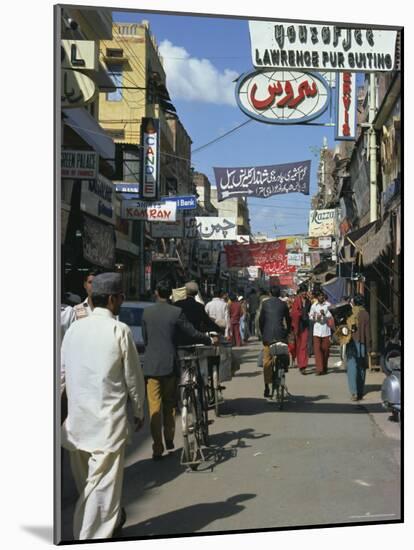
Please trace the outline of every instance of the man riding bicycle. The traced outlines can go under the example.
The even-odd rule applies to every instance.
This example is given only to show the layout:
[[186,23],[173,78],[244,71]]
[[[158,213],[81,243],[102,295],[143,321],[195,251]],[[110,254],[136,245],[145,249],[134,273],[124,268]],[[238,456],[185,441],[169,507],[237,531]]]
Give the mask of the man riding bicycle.
[[289,310],[287,304],[280,299],[280,286],[273,286],[270,291],[271,297],[263,302],[259,318],[259,326],[263,344],[263,365],[264,383],[265,387],[264,392],[264,397],[270,397],[270,388],[269,386],[272,382],[272,356],[270,350],[270,344],[277,342],[287,342],[287,337],[290,331],[291,325]]

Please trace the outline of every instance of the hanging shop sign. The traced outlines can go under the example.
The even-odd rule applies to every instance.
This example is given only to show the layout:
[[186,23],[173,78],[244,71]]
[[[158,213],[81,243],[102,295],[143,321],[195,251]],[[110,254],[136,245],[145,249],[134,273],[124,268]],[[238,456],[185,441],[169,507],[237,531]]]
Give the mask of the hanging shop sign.
[[192,210],[197,208],[197,199],[195,195],[189,195],[187,196],[175,196],[162,197],[161,200],[176,202],[177,206],[177,210]]
[[94,100],[97,97],[99,90],[94,81],[88,76],[77,71],[73,70],[61,69],[61,107],[62,109],[83,107]]
[[94,179],[97,177],[98,157],[97,152],[92,151],[61,150],[61,178],[82,179],[87,179],[91,178]]
[[94,219],[84,214],[83,219],[83,254],[84,258],[93,264],[108,269],[113,269],[115,262],[115,231],[113,226]]
[[337,108],[336,131],[336,136],[335,138],[337,141],[356,140],[356,122],[357,100],[356,73],[346,72],[341,72],[337,74]]
[[347,28],[331,25],[303,24],[294,24],[282,21],[249,21],[252,60],[255,67],[260,69],[271,68],[302,70],[335,71],[361,71],[365,72],[394,71],[397,31],[387,30],[376,30],[369,28]]
[[182,219],[178,219],[174,222],[154,222],[150,223],[151,235],[154,238],[183,238],[184,226]]
[[147,199],[158,199],[159,194],[160,160],[160,145],[159,120],[151,118],[142,118],[141,132],[142,148],[142,175],[141,180],[142,182],[141,197]]
[[228,267],[240,267],[258,266],[260,267],[271,262],[278,262],[283,263],[286,259],[286,240],[278,240],[276,241],[270,241],[263,243],[255,243],[247,245],[234,244],[225,246],[225,251],[227,259],[227,263]]
[[289,253],[288,255],[287,253],[287,264],[290,266],[295,266],[300,267],[302,264],[302,254]]
[[166,222],[176,221],[176,203],[172,202],[152,202],[152,203],[140,200],[126,200],[121,202],[121,218],[127,220],[161,221]]
[[131,183],[118,181],[114,181],[113,183],[115,187],[115,191],[118,193],[132,194],[136,194],[138,197],[139,191],[139,187],[140,187],[138,183]]
[[318,117],[328,108],[330,96],[330,87],[320,74],[312,73],[305,73],[293,71],[254,71],[241,76],[236,87],[236,100],[240,109],[248,116],[262,122],[277,124],[294,124],[305,123]]
[[84,212],[101,219],[110,223],[115,224],[115,217],[113,203],[114,188],[111,181],[99,174],[97,179],[94,179],[82,181],[81,188],[80,209]]
[[328,237],[321,237],[318,239],[319,243],[319,248],[324,250],[331,249],[332,247],[332,240],[331,236],[326,236]]
[[237,227],[236,220],[232,218],[220,217],[196,217],[185,219],[185,238],[198,238],[204,240],[237,240]]
[[311,210],[309,217],[309,237],[329,236],[334,235],[336,231],[336,209],[324,209],[322,210]]
[[217,190],[218,202],[236,196],[252,196],[262,198],[266,198],[274,195],[292,193],[300,193],[309,195],[310,169],[311,160],[287,164],[252,167],[224,168],[214,167]]

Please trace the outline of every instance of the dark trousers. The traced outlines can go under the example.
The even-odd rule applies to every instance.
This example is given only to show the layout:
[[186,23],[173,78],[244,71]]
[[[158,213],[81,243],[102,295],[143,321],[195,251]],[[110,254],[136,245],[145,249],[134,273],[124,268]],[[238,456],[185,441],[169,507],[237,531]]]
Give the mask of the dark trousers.
[[313,347],[314,351],[316,368],[316,372],[327,373],[330,344],[330,337],[323,337],[313,336]]

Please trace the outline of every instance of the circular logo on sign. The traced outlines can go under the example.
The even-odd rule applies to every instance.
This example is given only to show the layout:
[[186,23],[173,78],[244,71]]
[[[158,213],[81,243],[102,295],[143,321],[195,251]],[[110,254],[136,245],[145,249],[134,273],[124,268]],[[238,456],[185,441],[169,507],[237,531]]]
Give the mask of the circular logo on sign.
[[236,87],[236,99],[240,108],[245,114],[262,122],[277,124],[291,124],[307,122],[320,116],[328,108],[330,96],[330,87],[323,77],[315,73],[308,73],[285,70],[254,71],[241,76]]

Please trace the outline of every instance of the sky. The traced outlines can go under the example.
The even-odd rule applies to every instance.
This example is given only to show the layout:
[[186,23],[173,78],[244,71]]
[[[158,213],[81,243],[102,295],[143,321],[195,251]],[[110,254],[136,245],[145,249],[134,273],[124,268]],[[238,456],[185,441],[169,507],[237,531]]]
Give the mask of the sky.
[[[117,22],[140,22],[144,19],[149,20],[151,33],[155,36],[164,62],[169,93],[179,116],[192,140],[192,164],[195,170],[206,174],[215,187],[213,167],[263,166],[311,160],[310,195],[306,196],[298,193],[274,196],[266,199],[248,198],[251,228],[253,233],[262,232],[272,237],[290,234],[307,233],[310,202],[317,189],[316,182],[320,148],[326,136],[329,147],[335,147],[335,128],[331,126],[267,124],[251,119],[240,110],[235,99],[235,80],[243,73],[254,70],[251,57],[248,19],[219,18],[142,13],[138,12],[113,12],[113,20]],[[249,119],[249,123],[220,140],[199,151],[197,149]],[[334,122],[334,111],[328,111],[315,122]]]

